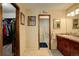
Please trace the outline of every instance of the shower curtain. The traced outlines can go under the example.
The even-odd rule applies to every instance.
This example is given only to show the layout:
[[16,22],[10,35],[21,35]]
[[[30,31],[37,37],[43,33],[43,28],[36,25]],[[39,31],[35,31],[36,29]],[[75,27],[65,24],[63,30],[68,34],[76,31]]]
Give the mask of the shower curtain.
[[48,47],[49,45],[48,46],[49,42],[49,20],[47,19],[41,19],[40,22],[40,42],[44,42],[47,43]]

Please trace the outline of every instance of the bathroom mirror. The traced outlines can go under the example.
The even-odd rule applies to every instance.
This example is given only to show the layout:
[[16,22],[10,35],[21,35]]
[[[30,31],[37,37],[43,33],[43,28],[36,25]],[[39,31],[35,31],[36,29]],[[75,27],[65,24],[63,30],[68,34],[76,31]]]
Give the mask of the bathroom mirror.
[[73,19],[73,29],[79,29],[79,19]]
[[53,28],[56,29],[60,29],[60,19],[53,19]]

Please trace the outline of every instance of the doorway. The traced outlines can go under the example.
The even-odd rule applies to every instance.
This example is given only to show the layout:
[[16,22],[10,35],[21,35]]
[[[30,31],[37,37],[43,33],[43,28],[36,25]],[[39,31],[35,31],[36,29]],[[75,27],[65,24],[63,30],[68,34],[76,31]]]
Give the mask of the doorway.
[[38,41],[39,49],[42,48],[47,48],[51,49],[51,33],[50,20],[50,15],[46,14],[40,14],[38,17]]
[[2,40],[1,38],[2,41],[1,44],[2,44],[1,48],[2,52],[0,52],[1,55],[6,56],[15,56],[15,55],[19,56],[20,54],[19,40],[19,8],[16,4],[12,3],[11,4],[9,3],[2,3],[1,6],[1,10],[0,11],[1,11],[0,15],[2,16],[0,20],[1,21],[1,25],[0,26],[2,31],[0,31],[2,34],[1,33],[2,37],[1,36]]

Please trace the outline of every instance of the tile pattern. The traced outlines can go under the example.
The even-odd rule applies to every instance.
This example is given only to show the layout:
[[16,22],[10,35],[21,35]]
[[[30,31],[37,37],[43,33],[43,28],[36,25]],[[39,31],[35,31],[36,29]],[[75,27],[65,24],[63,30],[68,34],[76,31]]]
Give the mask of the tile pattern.
[[12,44],[8,44],[4,46],[3,49],[3,56],[12,56],[13,55],[12,52]]
[[[23,57],[24,56],[64,56],[56,49],[49,50],[48,48],[40,48],[40,50],[35,50],[33,49],[24,51]],[[4,45],[3,51],[3,55],[6,56],[12,56],[12,44],[10,44],[5,46]]]
[[56,49],[49,50],[48,48],[40,48],[40,50],[27,50],[26,53],[25,52],[23,56],[64,56]]
[[24,56],[49,56],[49,51],[51,51],[47,48],[40,48],[40,50],[27,50],[25,54],[24,52]]
[[61,52],[56,49],[53,49],[51,50],[52,56],[63,56]]

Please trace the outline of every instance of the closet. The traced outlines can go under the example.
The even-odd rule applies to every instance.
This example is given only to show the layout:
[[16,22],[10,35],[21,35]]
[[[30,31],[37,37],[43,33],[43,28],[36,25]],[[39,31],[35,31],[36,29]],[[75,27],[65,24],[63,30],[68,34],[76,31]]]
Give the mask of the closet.
[[16,23],[16,8],[10,4],[8,3],[4,4],[2,4],[3,11],[2,9],[3,13],[2,11],[3,15],[2,23],[3,37],[3,56],[13,56],[14,54],[15,49],[14,47],[15,45],[14,44],[15,38],[16,40],[15,35],[15,31],[16,27],[15,29]]

